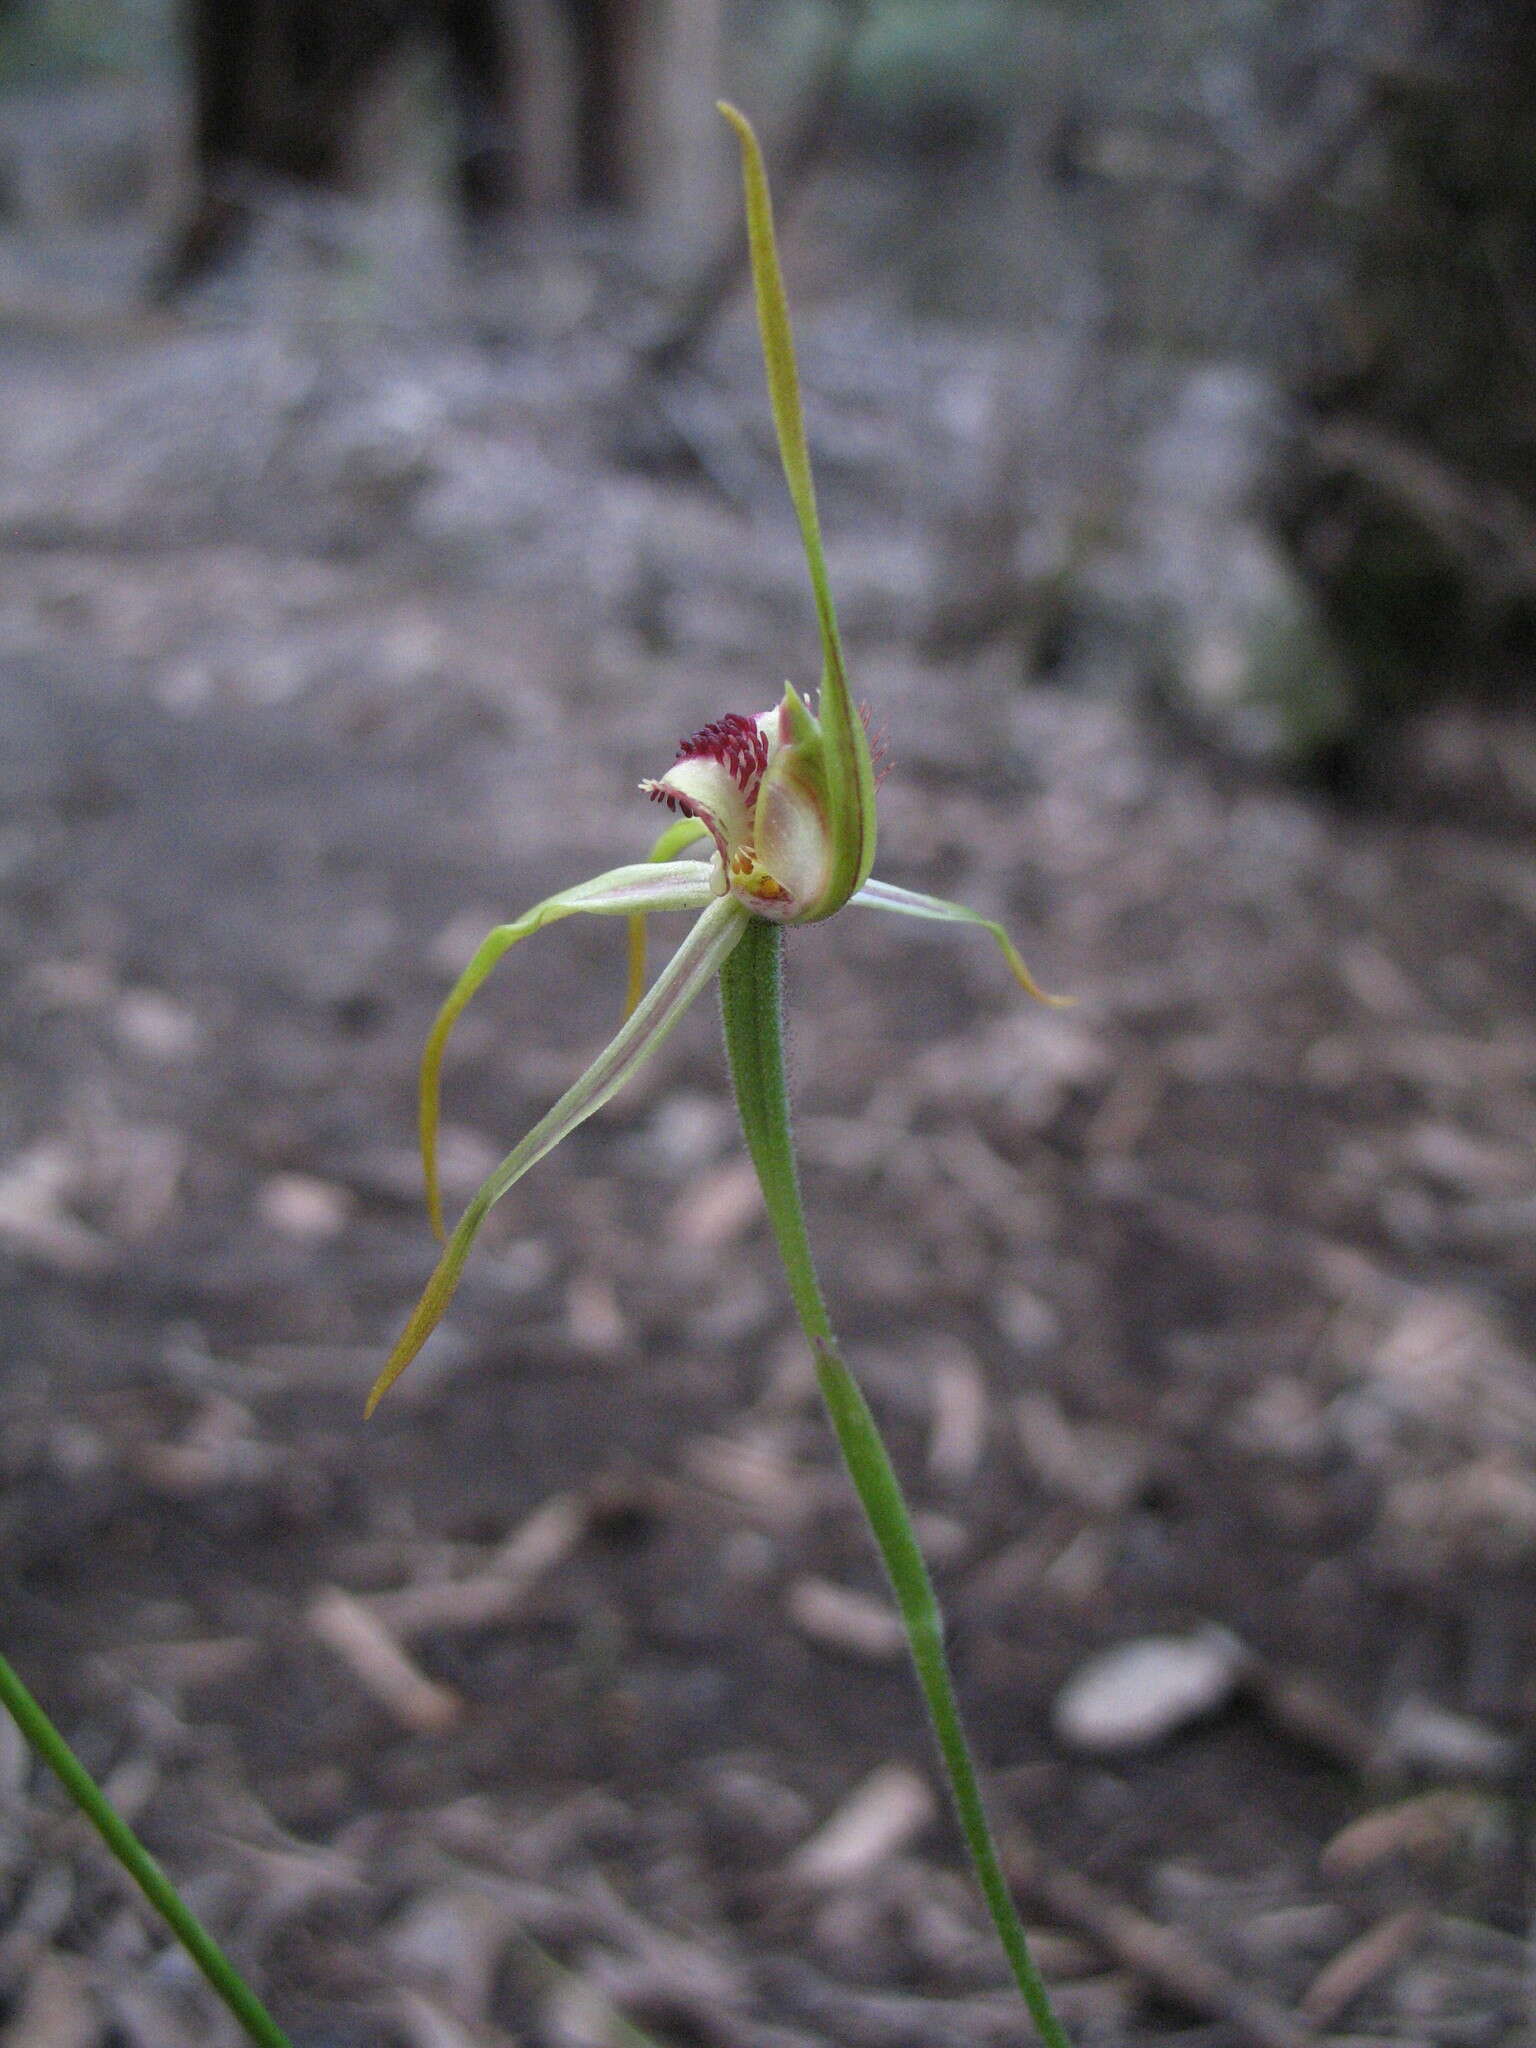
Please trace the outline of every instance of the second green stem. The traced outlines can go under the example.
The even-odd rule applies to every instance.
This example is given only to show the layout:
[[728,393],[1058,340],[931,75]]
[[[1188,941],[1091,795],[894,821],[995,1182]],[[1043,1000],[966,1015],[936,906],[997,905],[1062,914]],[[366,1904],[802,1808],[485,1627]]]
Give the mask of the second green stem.
[[291,2048],[286,2035],[184,1901],[168,1877],[106,1797],[6,1659],[0,1655],[0,1706],[6,1709],[38,1756],[46,1763],[160,1916],[257,2048]]

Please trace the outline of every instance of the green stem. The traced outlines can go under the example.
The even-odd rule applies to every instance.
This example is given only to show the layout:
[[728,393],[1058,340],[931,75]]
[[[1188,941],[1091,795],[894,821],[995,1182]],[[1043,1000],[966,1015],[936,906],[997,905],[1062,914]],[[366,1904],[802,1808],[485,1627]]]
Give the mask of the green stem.
[[4,1657],[0,1655],[0,1699],[31,1746],[52,1771],[165,1922],[215,1992],[258,2048],[292,2048],[287,2038],[229,1960],[180,1897],[168,1877],[105,1796]]
[[1028,1944],[996,1852],[944,1650],[942,1617],[898,1480],[864,1395],[838,1353],[811,1255],[792,1144],[782,1050],[781,929],[755,918],[720,973],[726,1045],[745,1137],[757,1171],[796,1308],[814,1354],[818,1379],[848,1469],[891,1581],[973,1868],[1020,1991],[1045,2048],[1070,2048]]

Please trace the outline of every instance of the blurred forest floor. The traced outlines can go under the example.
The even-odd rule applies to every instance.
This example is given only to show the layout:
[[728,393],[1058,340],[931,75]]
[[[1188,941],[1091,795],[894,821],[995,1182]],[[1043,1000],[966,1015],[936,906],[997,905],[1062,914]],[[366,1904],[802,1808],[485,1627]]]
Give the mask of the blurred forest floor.
[[[305,2044],[617,2041],[615,2003],[675,2048],[966,2048],[1028,2039],[942,1812],[917,1700],[775,1270],[708,1011],[498,1209],[442,1334],[366,1430],[361,1396],[432,1261],[413,1156],[414,1069],[436,1002],[484,929],[562,883],[641,854],[657,821],[634,789],[702,721],[808,679],[814,635],[742,308],[679,385],[629,385],[634,288],[579,246],[474,281],[394,222],[386,256],[281,247],[179,318],[135,312],[120,237],[104,274],[84,240],[6,246],[0,336],[0,1271],[0,1641]],[[788,248],[833,573],[860,688],[890,736],[879,871],[1003,916],[1066,1013],[1025,1006],[987,942],[848,914],[791,945],[791,1037],[809,1209],[835,1313],[921,1512],[965,1700],[1042,1961],[1081,2042],[1504,2044],[1531,2037],[1527,1725],[1536,1701],[1536,721],[1446,708],[1397,734],[1374,802],[1350,809],[1194,748],[1111,690],[1040,686],[1034,625],[957,635],[948,601],[966,479],[1055,419],[1060,475],[1097,400],[1083,367],[1033,335],[912,319],[862,257],[848,196],[805,208]],[[59,1798],[0,1730],[0,2041],[17,2048],[221,2041],[221,2022]],[[606,1037],[622,994],[621,934],[594,919],[520,949],[459,1029],[448,1071],[446,1164],[464,1194]],[[1137,1665],[1088,1660],[1151,1639]]]

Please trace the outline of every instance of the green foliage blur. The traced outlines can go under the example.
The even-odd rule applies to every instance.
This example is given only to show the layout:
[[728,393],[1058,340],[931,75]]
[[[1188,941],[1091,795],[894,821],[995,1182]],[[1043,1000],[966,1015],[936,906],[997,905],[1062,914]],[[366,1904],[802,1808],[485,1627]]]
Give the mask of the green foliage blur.
[[0,0],[0,90],[57,82],[94,74],[130,74],[167,69],[176,62],[176,24],[173,0]]
[[1022,68],[1021,0],[875,0],[855,48],[848,84],[854,117],[896,139],[920,141],[948,133],[955,139],[968,138],[1006,124]]

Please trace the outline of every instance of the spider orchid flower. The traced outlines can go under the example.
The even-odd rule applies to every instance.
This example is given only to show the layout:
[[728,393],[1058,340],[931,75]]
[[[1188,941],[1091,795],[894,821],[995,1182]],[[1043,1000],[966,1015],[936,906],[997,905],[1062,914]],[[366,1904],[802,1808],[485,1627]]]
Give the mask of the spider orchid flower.
[[[534,1164],[603,1104],[652,1056],[688,1008],[721,970],[755,918],[786,926],[821,921],[853,903],[916,918],[975,925],[991,933],[1024,990],[1047,1003],[1002,927],[968,908],[874,880],[876,771],[864,716],[852,701],[819,530],[791,332],[762,157],[751,127],[737,110],[721,105],[740,142],[752,273],[771,406],[783,468],[802,536],[821,642],[822,672],[814,708],[788,683],[778,705],[758,715],[726,712],[683,742],[672,767],[640,788],[679,815],[643,862],[614,869],[551,896],[485,938],[437,1016],[421,1069],[420,1132],[429,1216],[438,1239],[444,1236],[436,1157],[440,1070],[447,1038],[464,1007],[509,947],[548,924],[577,913],[626,917],[630,928],[630,977],[626,1017],[612,1041],[484,1182],[445,1241],[438,1264],[368,1397],[369,1413],[425,1343],[451,1299],[473,1240],[489,1210]],[[698,918],[650,989],[645,988],[644,919],[660,911],[698,911]],[[678,857],[703,842],[708,858]]]

